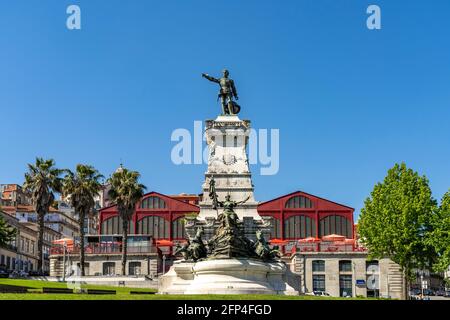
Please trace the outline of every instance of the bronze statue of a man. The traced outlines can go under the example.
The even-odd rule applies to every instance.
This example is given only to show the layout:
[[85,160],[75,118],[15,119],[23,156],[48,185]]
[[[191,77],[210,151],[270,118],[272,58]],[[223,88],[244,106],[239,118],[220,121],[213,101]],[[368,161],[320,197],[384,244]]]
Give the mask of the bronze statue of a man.
[[220,90],[218,95],[221,99],[222,109],[223,115],[231,115],[236,114],[240,111],[240,107],[233,100],[233,98],[238,100],[237,90],[236,89],[233,80],[229,78],[229,71],[225,69],[223,71],[223,77],[219,79],[209,76],[208,74],[202,73],[202,76],[210,81],[220,84]]

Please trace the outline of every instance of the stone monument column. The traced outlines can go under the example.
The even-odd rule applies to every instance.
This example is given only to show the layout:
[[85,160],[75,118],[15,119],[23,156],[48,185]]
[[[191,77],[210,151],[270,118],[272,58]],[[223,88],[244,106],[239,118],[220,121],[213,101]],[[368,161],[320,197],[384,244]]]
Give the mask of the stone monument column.
[[230,195],[233,200],[238,202],[248,198],[246,202],[236,207],[235,211],[241,221],[246,217],[250,217],[257,220],[261,219],[257,212],[257,203],[254,197],[254,188],[252,181],[246,149],[248,143],[250,130],[250,121],[246,120],[240,120],[237,115],[227,115],[223,116],[219,116],[214,120],[206,120],[206,138],[209,152],[207,169],[204,182],[202,186],[203,194],[203,200],[199,203],[200,209],[200,213],[198,219],[202,220],[209,217],[217,218],[217,210],[213,208],[213,203],[211,199],[208,195],[210,182],[213,177],[215,184],[216,190],[219,200],[224,200],[226,195]]

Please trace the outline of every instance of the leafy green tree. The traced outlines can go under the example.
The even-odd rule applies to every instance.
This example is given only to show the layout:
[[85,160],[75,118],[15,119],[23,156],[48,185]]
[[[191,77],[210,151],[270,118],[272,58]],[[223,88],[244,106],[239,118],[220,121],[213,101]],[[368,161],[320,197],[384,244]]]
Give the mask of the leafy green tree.
[[55,167],[55,163],[53,159],[45,159],[37,157],[35,164],[28,164],[28,171],[25,175],[24,189],[30,192],[34,208],[37,214],[38,226],[38,242],[37,246],[38,256],[38,271],[43,272],[43,247],[44,219],[45,215],[49,212],[49,209],[55,199],[54,192],[61,192],[62,182],[62,178],[59,176],[65,171]]
[[130,171],[122,166],[107,180],[111,187],[108,193],[111,199],[117,206],[119,214],[122,219],[122,275],[126,275],[127,248],[128,242],[128,233],[129,223],[135,210],[136,205],[140,200],[144,194],[146,187],[138,182],[140,175],[137,171]]
[[84,239],[85,235],[84,224],[86,216],[93,212],[95,207],[95,196],[99,193],[102,188],[100,180],[103,176],[93,167],[88,165],[78,164],[76,167],[76,172],[74,173],[68,170],[63,182],[63,194],[70,199],[71,204],[78,216],[78,221],[80,232],[80,259],[81,275],[85,277],[85,246]]
[[358,228],[362,241],[368,249],[371,258],[379,258],[388,257],[400,266],[404,275],[405,287],[405,298],[407,297],[408,283],[412,277],[414,269],[429,268],[434,256],[434,249],[426,243],[427,236],[432,230],[432,224],[434,213],[436,209],[436,202],[433,198],[427,178],[408,168],[405,163],[397,164],[389,170],[383,182],[376,184],[370,196],[365,201],[358,224]]
[[5,219],[1,216],[0,217],[0,247],[2,246],[6,246],[12,241],[13,241],[17,233],[17,230],[8,225]]
[[429,244],[433,246],[438,255],[437,260],[434,266],[434,270],[439,272],[443,272],[447,270],[450,265],[450,188],[443,197],[439,208],[437,211],[437,215],[434,217],[433,224],[434,227],[427,240]]

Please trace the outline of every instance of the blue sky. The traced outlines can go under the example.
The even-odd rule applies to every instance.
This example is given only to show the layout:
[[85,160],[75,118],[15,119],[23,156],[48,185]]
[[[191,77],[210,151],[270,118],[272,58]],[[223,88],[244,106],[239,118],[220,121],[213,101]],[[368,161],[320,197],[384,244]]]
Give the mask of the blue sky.
[[[280,170],[276,176],[261,176],[257,165],[252,167],[257,200],[264,201],[298,189],[354,207],[357,214],[375,183],[382,180],[390,167],[401,161],[428,177],[435,197],[439,199],[450,186],[450,49],[448,21],[449,1],[365,1],[350,0],[334,1],[175,0],[161,1],[79,1],[47,0],[31,5],[29,1],[0,1],[0,100],[2,143],[0,155],[0,182],[5,183],[22,183],[26,164],[38,156],[55,158],[58,166],[72,168],[79,162],[92,164],[107,176],[123,161],[125,166],[140,171],[148,189],[168,194],[200,192],[205,165],[173,165],[169,155],[175,143],[170,141],[171,132],[177,128],[193,129],[193,121],[215,118],[219,111],[216,96],[217,88],[200,77],[202,71],[217,76],[224,67],[228,68],[240,94],[241,118],[250,119],[254,128],[280,129]],[[382,12],[382,30],[372,32],[366,28],[366,9],[370,3],[380,5]],[[82,30],[71,31],[66,28],[66,7],[71,4],[80,5],[82,17]]]

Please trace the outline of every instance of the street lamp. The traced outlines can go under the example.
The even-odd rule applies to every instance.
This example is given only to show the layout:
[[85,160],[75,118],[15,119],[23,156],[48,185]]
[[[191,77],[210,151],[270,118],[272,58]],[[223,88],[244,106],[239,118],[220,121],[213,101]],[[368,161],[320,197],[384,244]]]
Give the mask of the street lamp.
[[63,244],[63,282],[65,281],[66,271],[66,241],[64,241]]
[[426,287],[428,287],[426,279],[425,281],[424,278],[425,272],[422,268],[420,271],[420,277],[421,291],[421,295],[423,300],[424,298],[424,289],[429,289]]
[[164,253],[163,258],[163,271],[162,269],[163,276],[165,274],[166,264],[166,256]]
[[356,276],[355,267],[355,263],[356,262],[352,261],[352,274],[353,272],[352,281],[352,289],[353,293],[352,296],[355,297],[356,297]]
[[387,298],[390,298],[390,292],[389,294],[390,289],[389,280],[389,271],[387,271],[386,276],[386,282],[387,294]]

